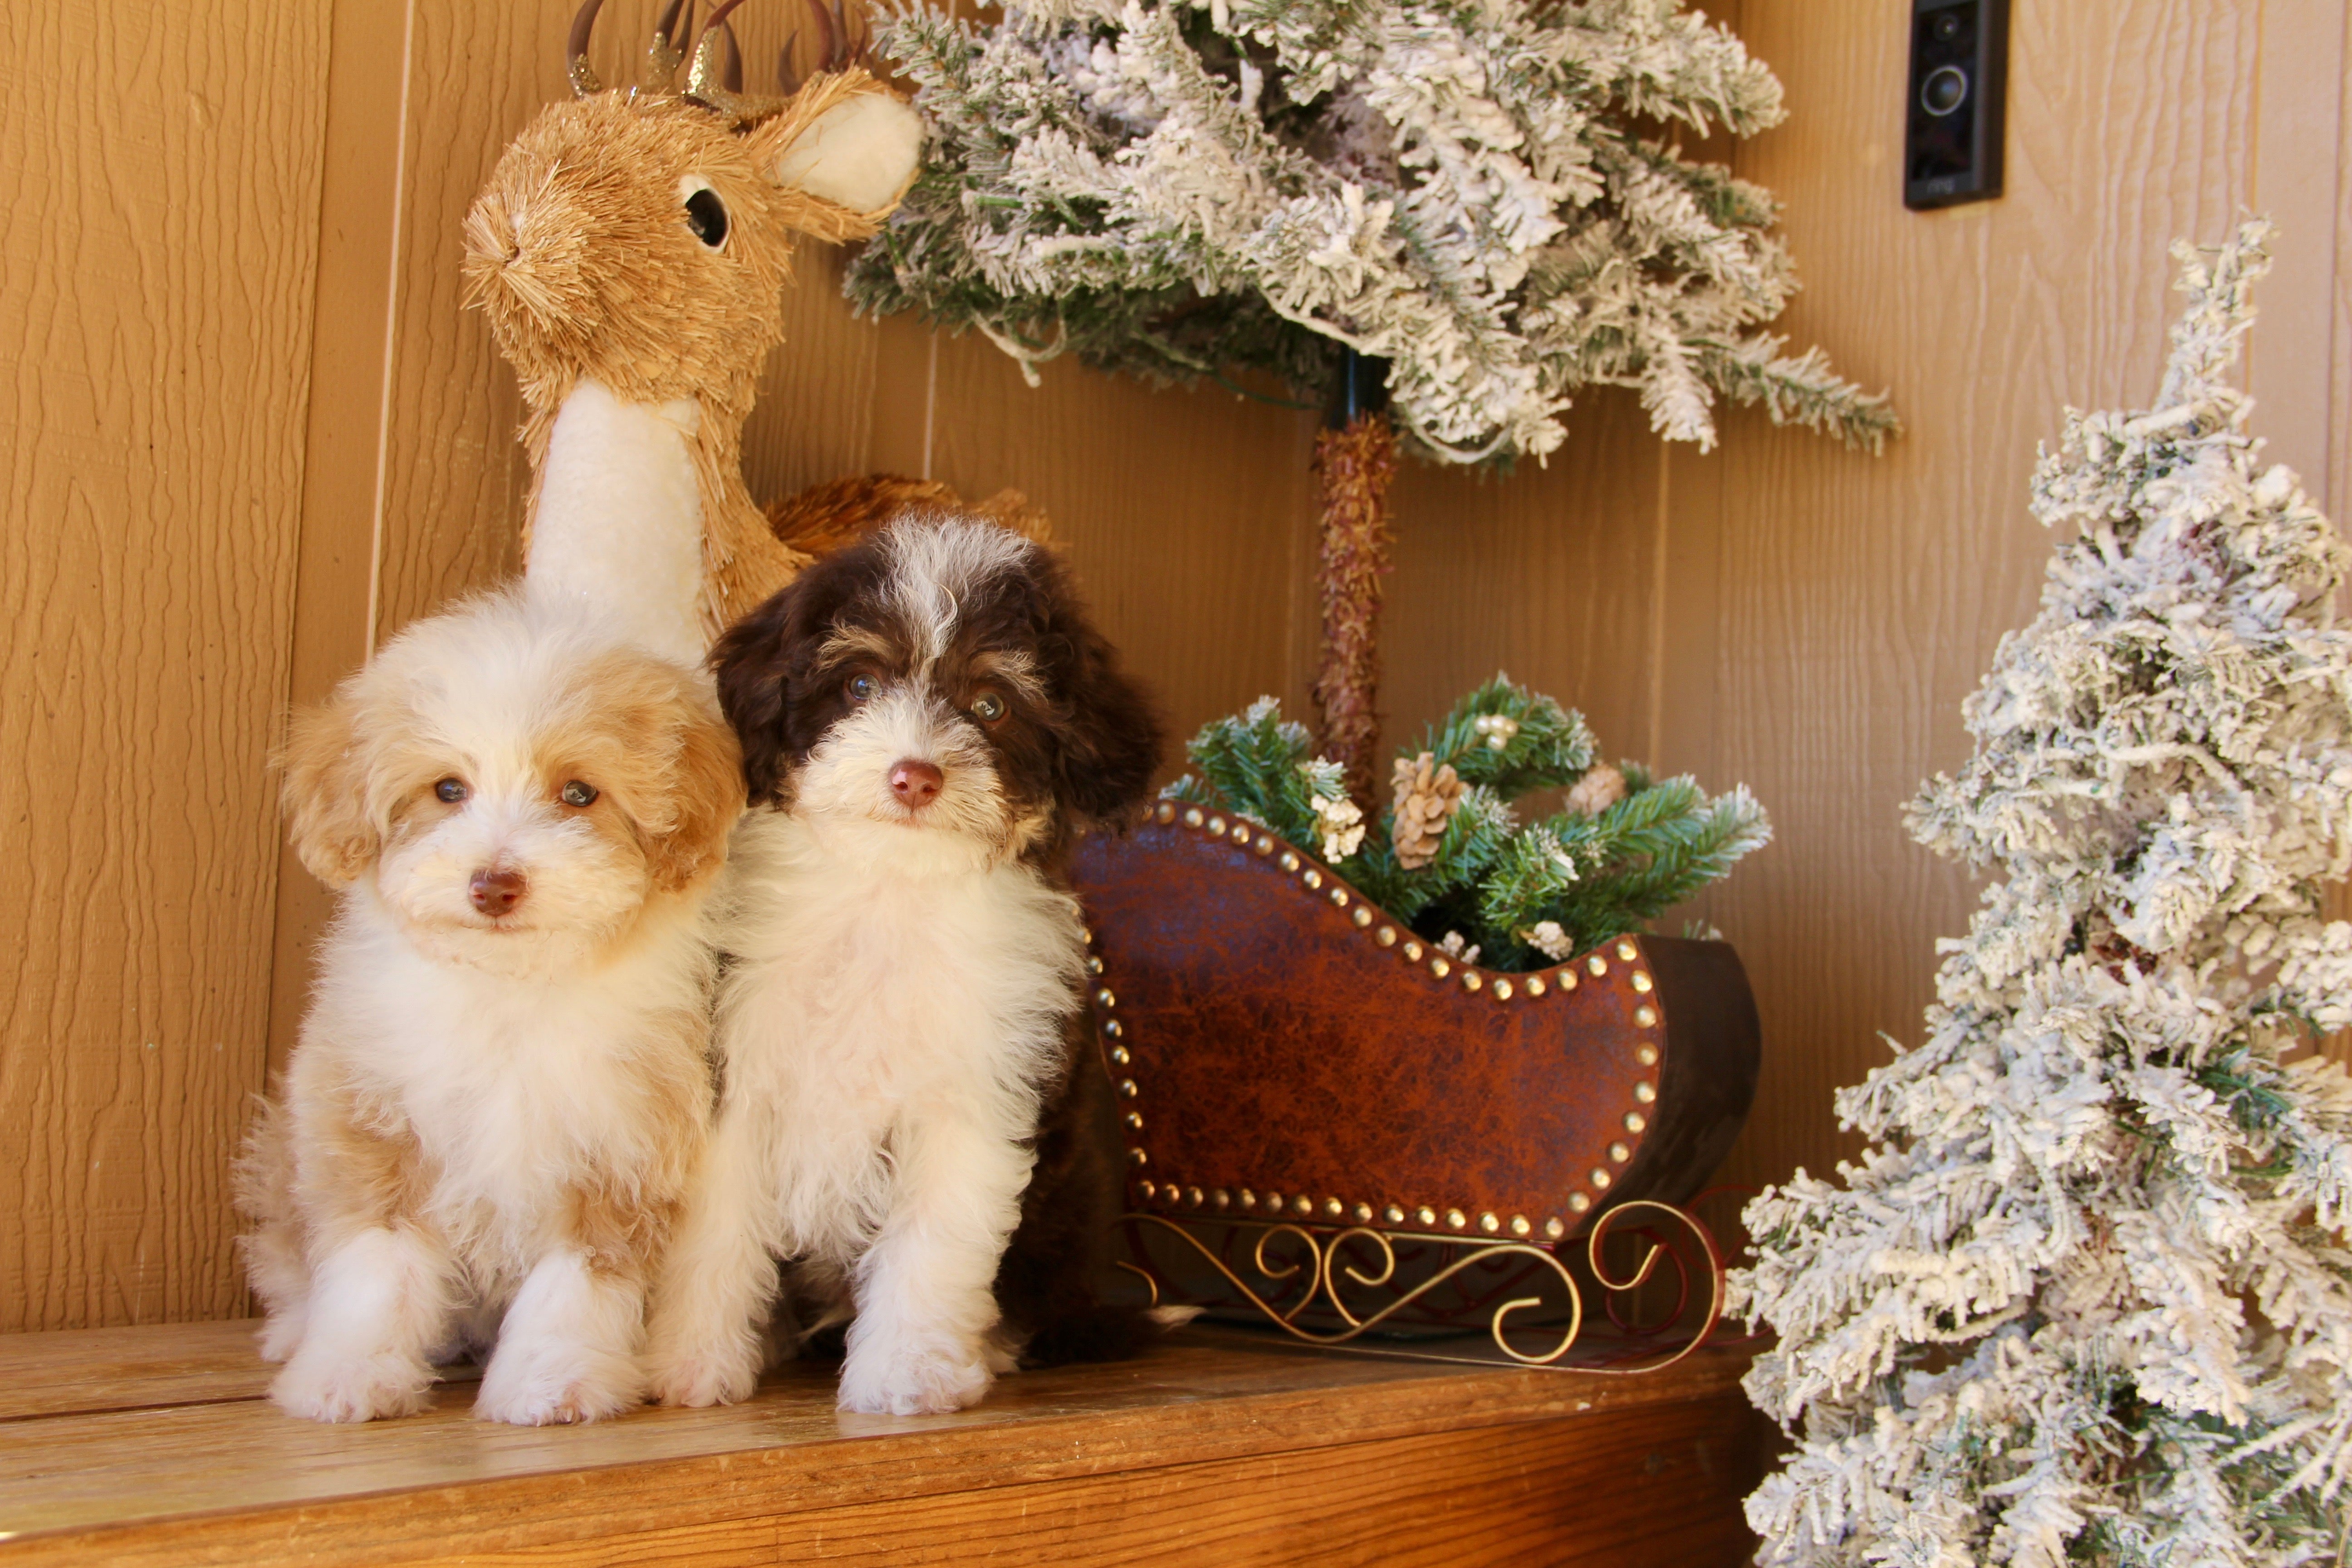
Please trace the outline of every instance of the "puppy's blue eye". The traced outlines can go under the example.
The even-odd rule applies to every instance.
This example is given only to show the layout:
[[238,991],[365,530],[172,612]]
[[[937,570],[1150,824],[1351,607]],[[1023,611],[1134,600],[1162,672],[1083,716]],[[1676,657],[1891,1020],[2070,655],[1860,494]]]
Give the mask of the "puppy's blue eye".
[[851,678],[846,686],[847,694],[854,702],[864,702],[875,695],[877,689],[877,683],[871,675],[859,674]]
[[593,786],[575,779],[566,783],[560,793],[560,798],[564,805],[574,807],[585,807],[593,804],[599,796],[601,792]]
[[1001,696],[993,692],[982,692],[971,702],[971,712],[984,724],[992,724],[1003,719],[1008,711],[1007,704]]
[[457,804],[466,800],[470,793],[467,784],[454,777],[441,779],[435,786],[436,796],[441,801],[449,804]]

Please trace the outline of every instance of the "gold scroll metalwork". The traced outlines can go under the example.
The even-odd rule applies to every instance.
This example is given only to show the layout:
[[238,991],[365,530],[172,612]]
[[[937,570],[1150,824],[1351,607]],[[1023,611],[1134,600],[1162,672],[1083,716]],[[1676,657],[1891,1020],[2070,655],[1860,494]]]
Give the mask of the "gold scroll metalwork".
[[[1520,1240],[1394,1235],[1371,1226],[1326,1227],[1290,1222],[1219,1221],[1225,1229],[1257,1232],[1250,1264],[1259,1277],[1276,1288],[1307,1274],[1303,1293],[1285,1307],[1253,1287],[1182,1221],[1139,1211],[1125,1215],[1121,1223],[1150,1227],[1181,1239],[1265,1321],[1304,1343],[1344,1347],[1414,1306],[1474,1266],[1522,1258],[1559,1283],[1570,1312],[1565,1328],[1546,1325],[1541,1331],[1559,1340],[1539,1352],[1520,1349],[1506,1336],[1512,1315],[1543,1306],[1541,1295],[1517,1296],[1495,1307],[1486,1326],[1496,1349],[1512,1363],[1558,1370],[1584,1331],[1585,1303],[1575,1276],[1557,1250]],[[1720,1318],[1724,1299],[1724,1270],[1720,1253],[1707,1226],[1682,1208],[1653,1200],[1633,1200],[1612,1206],[1595,1222],[1585,1237],[1585,1261],[1594,1280],[1610,1296],[1635,1290],[1651,1279],[1668,1247],[1653,1240],[1627,1277],[1612,1277],[1602,1257],[1603,1239],[1630,1215],[1641,1211],[1675,1222],[1695,1238],[1706,1263],[1706,1300],[1699,1326],[1688,1342],[1663,1358],[1636,1366],[1580,1365],[1572,1369],[1621,1375],[1654,1371],[1680,1361],[1706,1343]],[[1396,1240],[1442,1245],[1462,1253],[1376,1308],[1350,1300],[1347,1289],[1378,1289],[1396,1285]],[[1339,1257],[1344,1246],[1369,1242],[1378,1265],[1369,1272]],[[1304,1247],[1305,1258],[1290,1262],[1268,1254],[1269,1246],[1285,1238]],[[1302,1321],[1319,1302],[1342,1326],[1321,1331]],[[1160,1280],[1147,1268],[1120,1263],[1149,1284],[1154,1307],[1160,1303]]]

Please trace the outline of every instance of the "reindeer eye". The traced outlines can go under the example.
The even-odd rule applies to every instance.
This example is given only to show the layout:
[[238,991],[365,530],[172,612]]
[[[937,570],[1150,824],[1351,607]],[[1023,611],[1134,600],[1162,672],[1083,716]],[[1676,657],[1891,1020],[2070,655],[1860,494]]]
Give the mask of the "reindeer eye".
[[1007,704],[999,694],[986,690],[974,699],[970,711],[984,724],[992,724],[1003,719],[1008,711]]
[[862,703],[869,700],[876,694],[878,686],[872,676],[861,673],[852,677],[846,684],[846,692],[853,702]]
[[449,804],[457,804],[467,800],[470,793],[467,785],[460,780],[454,777],[447,777],[437,782],[435,787],[436,795],[440,801]]
[[560,793],[560,799],[565,805],[584,808],[599,798],[601,792],[593,786],[577,779],[566,782]]
[[716,192],[707,185],[698,185],[683,200],[687,226],[701,244],[714,251],[723,248],[729,231],[729,219],[725,205]]

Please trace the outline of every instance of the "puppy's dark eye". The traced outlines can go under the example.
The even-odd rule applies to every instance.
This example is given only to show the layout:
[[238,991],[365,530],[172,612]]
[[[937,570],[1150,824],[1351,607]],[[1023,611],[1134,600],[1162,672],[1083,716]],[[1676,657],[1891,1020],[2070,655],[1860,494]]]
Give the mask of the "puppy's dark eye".
[[878,689],[877,683],[872,676],[861,673],[851,678],[846,684],[845,692],[853,702],[862,703],[872,698]]
[[687,226],[706,247],[715,251],[723,247],[729,230],[729,218],[724,204],[715,191],[707,186],[700,186],[687,196],[684,205]]
[[992,724],[1004,718],[1009,710],[1003,697],[993,691],[984,691],[976,697],[971,706],[971,713],[984,724]]
[[574,807],[586,807],[598,799],[601,792],[593,786],[577,779],[566,782],[560,793],[560,798],[564,805]]
[[458,804],[468,798],[470,792],[468,786],[462,781],[454,777],[439,780],[435,788],[436,796],[441,801],[449,804]]

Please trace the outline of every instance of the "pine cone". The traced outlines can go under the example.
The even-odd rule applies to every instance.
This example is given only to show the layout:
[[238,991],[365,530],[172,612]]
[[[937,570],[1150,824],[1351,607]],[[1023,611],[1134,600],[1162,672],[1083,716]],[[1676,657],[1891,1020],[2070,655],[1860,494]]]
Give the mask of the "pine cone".
[[1433,753],[1425,752],[1413,759],[1397,758],[1393,767],[1394,809],[1392,837],[1401,867],[1406,869],[1419,869],[1433,862],[1447,825],[1459,806],[1466,788],[1451,764],[1436,764]]
[[1589,816],[1596,815],[1627,795],[1627,781],[1620,770],[1607,763],[1599,763],[1591,768],[1568,793],[1563,803],[1568,811]]

